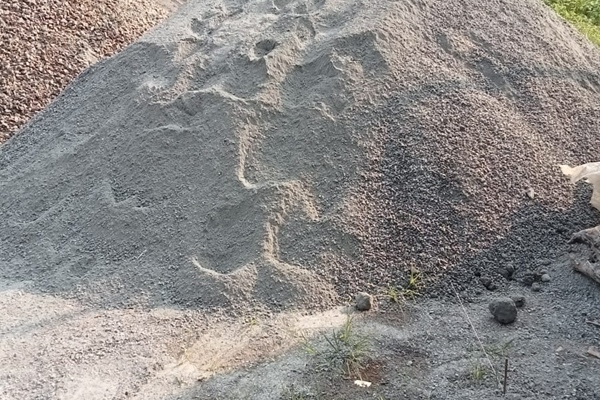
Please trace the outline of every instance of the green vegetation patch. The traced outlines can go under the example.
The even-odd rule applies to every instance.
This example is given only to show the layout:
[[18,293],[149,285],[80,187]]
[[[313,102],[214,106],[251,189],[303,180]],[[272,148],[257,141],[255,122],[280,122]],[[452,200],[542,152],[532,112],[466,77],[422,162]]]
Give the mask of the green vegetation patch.
[[544,0],[546,4],[553,8],[556,12],[572,24],[591,41],[600,47],[600,0]]

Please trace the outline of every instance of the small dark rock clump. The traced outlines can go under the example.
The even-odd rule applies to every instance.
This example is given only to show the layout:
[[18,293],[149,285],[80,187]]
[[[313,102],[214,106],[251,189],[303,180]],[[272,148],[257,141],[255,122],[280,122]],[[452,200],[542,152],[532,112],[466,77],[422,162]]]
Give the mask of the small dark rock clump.
[[512,280],[515,271],[515,267],[511,264],[510,264],[500,269],[499,272],[506,280]]
[[509,324],[515,321],[517,314],[517,308],[514,301],[510,298],[505,297],[493,300],[489,305],[489,309],[491,313],[497,321],[503,324]]
[[532,286],[535,281],[535,277],[534,274],[528,273],[521,279],[522,284],[523,284],[526,286]]
[[525,297],[522,295],[513,295],[515,296],[511,296],[511,298],[515,304],[516,307],[518,308],[522,308],[525,304]]
[[497,285],[493,282],[491,278],[487,277],[482,277],[481,276],[480,281],[484,287],[488,290],[492,291],[497,289]]
[[355,300],[355,306],[358,311],[366,311],[370,310],[372,306],[373,300],[372,296],[367,293],[363,292],[361,292],[356,295]]

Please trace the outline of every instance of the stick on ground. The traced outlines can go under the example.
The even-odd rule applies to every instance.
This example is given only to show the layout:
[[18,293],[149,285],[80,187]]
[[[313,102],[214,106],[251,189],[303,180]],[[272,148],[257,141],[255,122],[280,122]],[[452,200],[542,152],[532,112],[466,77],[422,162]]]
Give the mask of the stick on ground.
[[578,272],[590,278],[600,284],[600,266],[596,265],[592,265],[588,260],[582,262],[578,261],[574,261],[572,264],[573,269]]
[[600,321],[597,321],[587,320],[586,323],[599,327],[600,327]]
[[504,377],[503,388],[503,394],[506,395],[507,390],[507,386],[508,368],[508,359],[509,358],[505,359]]

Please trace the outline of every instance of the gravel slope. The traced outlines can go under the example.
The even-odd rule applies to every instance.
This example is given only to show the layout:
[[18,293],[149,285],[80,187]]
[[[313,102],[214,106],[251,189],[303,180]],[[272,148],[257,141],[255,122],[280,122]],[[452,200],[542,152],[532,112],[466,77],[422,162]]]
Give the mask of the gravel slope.
[[154,0],[24,0],[20,1],[1,1],[0,6],[0,77],[0,142],[9,138],[35,114],[46,106],[67,84],[88,66],[119,51],[165,17],[174,3]]
[[[514,271],[510,279],[524,280],[546,264],[568,252],[567,243],[572,233],[598,223],[599,213],[588,205],[591,189],[583,185],[575,188],[562,175],[557,165],[564,163],[577,164],[596,160],[599,137],[600,58],[598,50],[540,2],[530,1],[515,4],[503,1],[483,5],[473,2],[424,2],[415,2],[410,16],[419,21],[412,36],[390,33],[389,37],[402,37],[387,45],[394,53],[395,81],[390,84],[379,107],[363,110],[370,125],[377,127],[369,141],[369,165],[350,205],[345,221],[364,247],[359,261],[341,262],[335,272],[344,287],[358,289],[367,285],[374,290],[382,286],[405,285],[409,269],[416,268],[431,282],[426,286],[431,295],[454,294],[447,281],[472,295],[484,290],[479,277],[491,279],[496,287],[507,285],[506,270]],[[391,14],[383,19],[384,26],[397,26],[410,19],[403,13]]]
[[[511,266],[518,280],[566,250],[562,246],[572,231],[595,224],[597,214],[588,208],[556,167],[560,163],[575,165],[594,159],[598,145],[600,53],[540,2],[457,3],[416,0],[407,5],[381,2],[367,8],[360,2],[259,2],[227,4],[218,1],[190,3],[167,23],[121,53],[83,73],[55,103],[0,151],[0,245],[0,265],[7,278],[28,277],[44,290],[77,296],[107,306],[129,304],[143,292],[151,305],[176,304],[194,307],[246,306],[255,302],[273,307],[323,307],[336,302],[336,295],[402,285],[411,267],[442,285],[427,285],[436,294],[446,291],[445,278],[452,275],[458,288],[480,291],[479,274],[502,286],[501,269]],[[533,199],[525,194],[531,188],[536,192]]]

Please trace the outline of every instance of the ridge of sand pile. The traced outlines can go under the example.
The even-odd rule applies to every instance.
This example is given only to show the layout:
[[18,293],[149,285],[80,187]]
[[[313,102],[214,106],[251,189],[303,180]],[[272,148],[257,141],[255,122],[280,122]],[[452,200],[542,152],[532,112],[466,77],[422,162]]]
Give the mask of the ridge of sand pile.
[[[325,306],[335,301],[336,294],[400,283],[412,265],[433,276],[447,270],[460,287],[468,286],[477,268],[493,275],[505,264],[515,263],[521,274],[538,261],[559,255],[569,232],[593,224],[595,215],[579,202],[573,206],[575,192],[554,164],[576,164],[594,159],[598,145],[599,53],[538,1],[509,2],[449,1],[369,2],[321,0],[226,2],[192,0],[164,24],[110,60],[99,63],[81,76],[19,135],[3,146],[0,155],[0,270],[5,278],[33,280],[41,290],[63,293],[109,307],[141,303],[195,306],[246,305],[255,301],[272,306]],[[523,194],[531,186],[538,193],[533,200]]]
[[38,111],[42,109],[74,78],[84,69],[98,60],[112,55],[136,39],[144,32],[166,16],[168,11],[175,1],[151,0],[29,0],[10,1],[0,1],[0,143],[7,139]]

